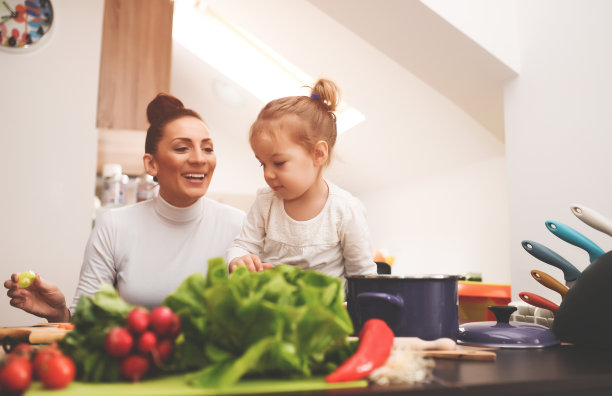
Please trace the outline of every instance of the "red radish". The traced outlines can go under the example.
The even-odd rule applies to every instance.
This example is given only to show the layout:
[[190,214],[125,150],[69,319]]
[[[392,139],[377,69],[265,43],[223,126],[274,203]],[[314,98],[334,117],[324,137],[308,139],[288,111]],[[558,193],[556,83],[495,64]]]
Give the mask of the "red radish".
[[142,356],[136,355],[131,355],[126,358],[121,362],[120,367],[120,372],[122,376],[126,379],[131,380],[135,382],[139,381],[147,372],[149,368],[149,363],[148,359]]
[[20,394],[26,391],[30,385],[32,380],[32,364],[26,356],[15,355],[8,360],[5,365],[0,367],[0,385],[1,393],[7,392],[7,394],[13,393]]
[[127,316],[126,323],[129,330],[135,333],[141,333],[145,331],[149,327],[150,321],[149,314],[147,310],[141,307],[135,307]]
[[153,351],[154,357],[158,358],[162,362],[167,362],[172,355],[173,349],[173,341],[169,339],[160,339]]
[[66,387],[74,380],[76,373],[76,368],[72,359],[65,355],[59,354],[49,358],[40,366],[38,375],[44,387],[48,389],[61,389]]
[[110,330],[105,339],[105,348],[108,354],[113,357],[120,357],[124,356],[128,354],[132,348],[133,344],[133,338],[129,331],[122,327],[117,326]]
[[147,331],[142,333],[138,339],[137,344],[137,348],[140,353],[147,354],[151,352],[157,343],[157,338],[155,334],[151,331]]
[[175,315],[170,308],[164,306],[160,306],[155,308],[151,311],[150,318],[152,328],[158,336],[165,336],[169,334],[172,325],[173,319]]
[[181,330],[181,324],[179,316],[173,313],[173,317],[169,332],[169,336],[173,339],[175,339],[179,334]]

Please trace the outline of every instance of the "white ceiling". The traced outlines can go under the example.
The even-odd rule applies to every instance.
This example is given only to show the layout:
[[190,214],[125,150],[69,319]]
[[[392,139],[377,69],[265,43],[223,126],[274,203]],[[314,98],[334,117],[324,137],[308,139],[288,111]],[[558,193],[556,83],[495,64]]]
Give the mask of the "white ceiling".
[[[312,76],[332,78],[342,88],[344,100],[365,114],[366,121],[339,137],[334,160],[327,172],[328,177],[353,193],[421,180],[457,167],[504,154],[502,82],[516,74],[417,0],[257,0],[210,0],[209,4],[227,20],[246,30]],[[246,100],[238,107],[223,103],[213,92],[215,81],[232,84],[225,76],[175,42],[173,52],[172,92],[183,99],[187,105],[200,111],[212,129],[219,161],[216,176],[211,187],[211,192],[250,194],[265,183],[247,141],[248,128],[264,104],[237,86]]]

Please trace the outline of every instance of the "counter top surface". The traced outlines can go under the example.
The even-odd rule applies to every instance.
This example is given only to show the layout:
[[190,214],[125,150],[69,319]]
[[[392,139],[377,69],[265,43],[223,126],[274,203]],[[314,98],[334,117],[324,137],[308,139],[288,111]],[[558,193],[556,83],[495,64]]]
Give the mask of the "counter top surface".
[[[372,385],[365,387],[348,389],[304,390],[297,391],[299,385],[273,394],[277,396],[290,395],[451,395],[485,395],[489,396],[516,395],[612,395],[612,354],[610,349],[580,347],[568,345],[536,349],[496,349],[497,359],[493,361],[459,360],[455,359],[435,359],[434,380],[430,383],[415,386],[403,385],[380,386]],[[138,387],[130,384],[123,384],[128,388],[115,387],[108,393],[117,396],[124,390],[129,389],[129,394],[134,394]],[[52,393],[35,387],[25,395],[43,395]],[[257,394],[258,388],[247,389],[243,387],[239,392]],[[198,391],[192,387],[189,394],[211,394],[204,390]],[[100,395],[105,395],[109,389],[102,387],[96,388]],[[54,395],[67,394],[71,392],[67,391],[54,391]],[[291,392],[285,391],[288,389],[297,390]]]
[[612,395],[612,351],[604,349],[580,347],[569,345],[562,345],[547,348],[533,349],[500,349],[496,351],[497,357],[495,362],[479,361],[465,361],[437,359],[434,371],[434,382],[416,387],[408,387],[399,385],[386,387],[372,386],[365,389],[350,390],[350,394],[383,394],[438,395],[544,395]]

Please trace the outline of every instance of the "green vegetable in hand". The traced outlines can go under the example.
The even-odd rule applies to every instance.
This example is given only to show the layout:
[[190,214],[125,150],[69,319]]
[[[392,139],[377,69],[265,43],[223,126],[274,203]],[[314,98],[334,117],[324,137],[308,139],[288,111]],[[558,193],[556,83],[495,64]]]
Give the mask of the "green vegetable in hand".
[[176,290],[165,299],[164,304],[180,316],[183,334],[176,341],[176,362],[180,362],[183,369],[201,369],[188,377],[193,385],[208,387],[220,387],[230,385],[247,375],[263,375],[308,377],[315,373],[328,373],[355,351],[357,343],[348,343],[347,338],[353,331],[352,322],[343,304],[344,296],[343,284],[340,280],[316,272],[283,265],[261,272],[250,272],[244,267],[238,267],[229,277],[224,260],[215,258],[209,262],[207,278],[198,273],[188,277]]
[[18,280],[19,289],[20,288],[26,288],[30,286],[34,281],[35,280],[37,275],[33,271],[29,270],[24,272],[20,273]]

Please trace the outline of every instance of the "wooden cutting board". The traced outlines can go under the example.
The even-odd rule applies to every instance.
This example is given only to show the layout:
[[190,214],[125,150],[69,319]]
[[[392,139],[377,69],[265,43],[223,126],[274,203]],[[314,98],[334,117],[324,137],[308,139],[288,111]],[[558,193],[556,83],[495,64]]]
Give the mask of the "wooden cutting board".
[[361,388],[368,386],[367,380],[331,384],[325,382],[323,377],[304,379],[257,379],[243,380],[233,386],[217,389],[192,387],[186,383],[184,375],[174,375],[156,379],[147,380],[136,383],[93,383],[73,382],[66,388],[62,390],[55,390],[51,392],[43,388],[40,382],[34,382],[24,396],[80,396],[84,395],[91,396],[124,395],[136,396],[199,395],[210,395],[247,394],[251,393],[264,394],[271,394],[281,392],[329,390],[330,389]]
[[60,324],[54,323],[56,324],[42,324],[34,326],[20,327],[4,327],[0,328],[0,342],[2,342],[8,337],[14,342],[28,342],[32,344],[46,344],[61,340],[70,330],[58,327]]

